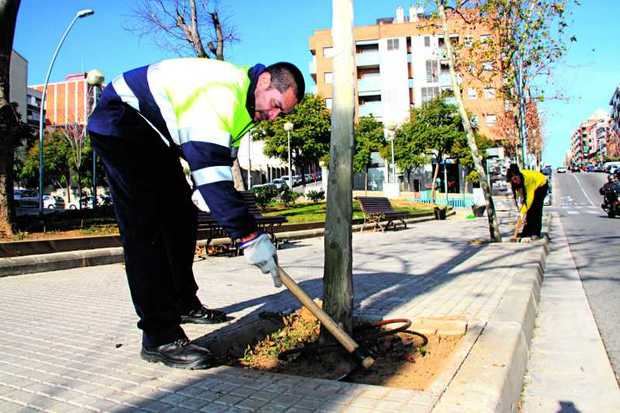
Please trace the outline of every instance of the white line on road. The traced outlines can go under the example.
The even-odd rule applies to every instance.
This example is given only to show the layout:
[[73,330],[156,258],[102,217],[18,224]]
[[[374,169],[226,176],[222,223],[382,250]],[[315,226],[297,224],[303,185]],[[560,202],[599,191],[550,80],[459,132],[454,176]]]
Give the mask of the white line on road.
[[587,194],[581,183],[575,174],[570,174],[574,177],[583,193],[587,200],[589,201],[590,205],[595,206],[591,199],[590,198]]
[[597,211],[592,210],[588,210],[587,213],[594,215],[598,215],[601,214]]
[[575,215],[579,214],[579,211],[570,210],[566,212],[570,215]]

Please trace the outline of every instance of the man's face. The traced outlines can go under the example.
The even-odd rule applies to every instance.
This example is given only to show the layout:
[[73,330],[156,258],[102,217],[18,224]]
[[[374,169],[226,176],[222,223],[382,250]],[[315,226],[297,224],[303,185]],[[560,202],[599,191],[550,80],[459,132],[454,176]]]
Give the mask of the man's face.
[[255,110],[254,121],[267,120],[273,120],[281,113],[287,114],[292,110],[297,103],[296,95],[291,87],[283,93],[272,87],[271,86],[271,76],[269,72],[264,72],[259,77],[255,91]]
[[518,175],[514,175],[511,177],[511,181],[515,186],[519,186],[521,183],[521,177]]

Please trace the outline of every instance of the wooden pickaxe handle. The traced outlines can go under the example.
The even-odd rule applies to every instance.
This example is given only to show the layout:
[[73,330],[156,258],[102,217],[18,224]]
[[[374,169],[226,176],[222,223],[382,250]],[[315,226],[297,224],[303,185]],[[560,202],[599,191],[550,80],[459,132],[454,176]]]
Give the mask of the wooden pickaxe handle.
[[278,266],[279,275],[282,282],[289,290],[325,327],[348,352],[351,353],[362,366],[367,369],[373,365],[375,361],[366,350],[361,347],[343,330],[339,327],[333,319],[314,302],[280,266]]

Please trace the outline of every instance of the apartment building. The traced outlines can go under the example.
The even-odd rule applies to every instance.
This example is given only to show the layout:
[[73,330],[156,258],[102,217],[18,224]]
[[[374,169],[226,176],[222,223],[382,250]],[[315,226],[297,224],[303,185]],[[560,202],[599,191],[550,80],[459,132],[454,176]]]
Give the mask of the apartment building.
[[620,86],[618,86],[615,91],[610,101],[611,109],[611,130],[610,137],[607,144],[608,157],[620,157]]
[[10,101],[17,104],[17,109],[22,121],[25,121],[27,113],[26,106],[28,63],[28,62],[25,58],[15,51],[11,51],[11,59],[9,69],[10,82],[9,87],[9,93]]
[[[377,19],[375,25],[354,27],[356,55],[357,96],[356,111],[359,116],[373,115],[385,124],[400,124],[407,120],[411,107],[418,107],[445,91],[452,90],[443,32],[436,19],[426,14],[422,7],[409,7],[409,15],[405,16],[404,9],[400,6],[393,17]],[[493,79],[485,84],[468,73],[459,73],[465,106],[473,116],[481,133],[492,139],[498,140],[504,138],[497,127],[498,119],[504,111],[505,105],[500,95],[501,76],[488,76]],[[312,58],[309,69],[316,84],[318,94],[325,98],[328,108],[332,105],[333,62],[333,45],[330,30],[317,30],[310,39],[309,45]],[[467,25],[460,17],[449,16],[450,37],[453,43],[461,44],[464,48],[470,47],[477,40],[483,42],[492,35],[485,27]],[[482,70],[490,72],[495,71],[495,62],[479,62]]]
[[[85,125],[88,117],[89,99],[89,88],[86,79],[86,73],[68,74],[63,81],[48,83],[45,107],[45,124],[51,126],[64,126],[76,123],[80,125]],[[38,85],[31,85],[30,88],[42,92],[43,88],[42,84]]]
[[609,156],[608,147],[608,143],[613,133],[611,119],[608,113],[603,110],[598,110],[591,115],[590,118],[583,122],[576,128],[571,137],[570,154],[570,165],[581,166],[591,164],[596,164],[602,162]]
[[27,89],[26,102],[26,121],[28,125],[36,129],[38,129],[39,122],[42,105],[42,92],[36,89],[28,87]]

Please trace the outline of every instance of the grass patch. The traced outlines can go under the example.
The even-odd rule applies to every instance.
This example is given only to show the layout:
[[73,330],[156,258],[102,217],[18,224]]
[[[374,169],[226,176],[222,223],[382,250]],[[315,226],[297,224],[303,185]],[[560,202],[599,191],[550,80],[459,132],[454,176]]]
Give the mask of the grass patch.
[[[264,215],[269,216],[285,216],[291,224],[305,223],[324,222],[326,217],[326,202],[318,202],[320,203],[305,204],[299,205],[289,208],[279,205],[272,206],[268,208]],[[391,202],[395,210],[401,212],[408,212],[413,216],[419,216],[431,212],[432,208],[425,204],[414,203],[407,201],[396,200]],[[363,215],[358,201],[353,201],[353,219],[363,219]]]

